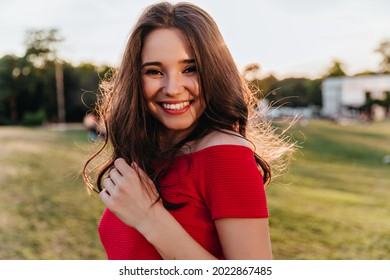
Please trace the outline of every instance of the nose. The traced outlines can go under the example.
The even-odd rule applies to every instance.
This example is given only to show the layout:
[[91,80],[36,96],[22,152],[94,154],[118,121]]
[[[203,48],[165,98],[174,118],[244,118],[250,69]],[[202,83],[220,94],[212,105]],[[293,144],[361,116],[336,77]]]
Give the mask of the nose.
[[181,77],[177,74],[169,74],[171,75],[167,75],[166,78],[164,89],[165,94],[169,96],[173,96],[180,95],[183,91],[183,82]]

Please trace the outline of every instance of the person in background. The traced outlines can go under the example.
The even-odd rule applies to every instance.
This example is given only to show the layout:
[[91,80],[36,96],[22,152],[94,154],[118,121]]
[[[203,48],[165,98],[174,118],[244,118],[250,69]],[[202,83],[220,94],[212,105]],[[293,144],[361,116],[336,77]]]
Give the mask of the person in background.
[[[294,146],[282,135],[277,134],[267,121],[259,116],[253,117],[253,95],[239,71],[212,17],[202,9],[190,3],[171,4],[164,2],[147,7],[133,29],[126,47],[121,65],[112,79],[101,83],[101,87],[104,94],[99,107],[100,117],[105,123],[107,136],[105,145],[85,163],[83,174],[89,189],[98,192],[102,201],[106,207],[98,228],[101,240],[109,259],[272,259],[265,188],[271,178],[271,166],[285,167]],[[96,185],[89,176],[88,167],[104,150],[109,150],[110,156],[97,174]]]
[[86,114],[83,120],[83,124],[86,129],[87,129],[89,134],[88,136],[92,141],[96,141],[100,138],[104,138],[105,136],[104,125],[102,125],[98,118],[95,114],[91,113],[87,113],[89,114]]

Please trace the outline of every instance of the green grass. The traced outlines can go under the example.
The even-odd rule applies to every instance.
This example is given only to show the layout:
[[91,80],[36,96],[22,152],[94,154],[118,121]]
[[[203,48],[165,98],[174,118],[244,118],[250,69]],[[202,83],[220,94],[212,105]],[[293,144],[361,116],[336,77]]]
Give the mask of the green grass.
[[272,184],[267,192],[271,217],[270,222],[274,256],[275,259],[390,259],[390,165],[383,164],[383,157],[390,152],[390,122],[375,123],[367,126],[358,125],[342,126],[330,122],[320,121],[310,121],[307,126],[294,128],[294,135],[303,145],[290,168],[289,175]]
[[81,131],[56,132],[38,129],[3,127],[0,131],[0,141],[1,145],[0,158],[0,259],[95,259],[106,258],[98,237],[96,229],[103,207],[97,198],[89,197],[86,192],[79,172],[91,145],[85,132]]
[[[390,153],[390,121],[365,126],[357,125],[341,126],[325,121],[311,121],[305,126],[292,128],[295,138],[300,141],[303,148],[297,153],[288,174],[272,183],[267,190],[270,214],[270,224],[274,259],[390,259],[390,166],[382,163],[383,156]],[[66,132],[16,127],[0,127],[0,259],[106,259],[96,229],[104,207],[96,196],[88,197],[80,173],[81,166],[92,148],[85,131],[75,130]]]

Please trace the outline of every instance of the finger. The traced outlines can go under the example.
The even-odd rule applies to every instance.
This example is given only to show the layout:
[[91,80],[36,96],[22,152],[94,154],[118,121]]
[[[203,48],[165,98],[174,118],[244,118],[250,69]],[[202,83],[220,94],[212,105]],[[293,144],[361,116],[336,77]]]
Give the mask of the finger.
[[158,196],[158,194],[153,182],[148,175],[148,174],[141,169],[136,162],[132,162],[130,166],[138,173],[142,182],[142,183],[146,184],[148,188],[147,189],[152,191],[152,193],[156,196]]
[[106,189],[103,189],[100,193],[99,195],[101,200],[106,207],[108,207],[110,202],[110,196]]
[[114,183],[111,179],[112,178],[108,177],[103,181],[104,189],[105,187],[105,192],[107,192],[107,194],[111,196],[115,191],[116,189],[116,187]]
[[119,171],[119,173],[123,175],[129,173],[129,172],[132,173],[133,171],[133,169],[127,163],[123,158],[119,158],[115,160],[114,163],[115,168]]
[[104,189],[99,193],[99,198],[100,196],[101,200],[105,200],[110,196],[106,189]]
[[126,169],[126,168],[128,169],[130,167],[126,161],[122,158],[118,158],[114,161],[114,165],[117,169],[118,167],[118,170],[122,169]]
[[119,182],[119,180],[121,180],[123,176],[122,175],[116,168],[113,168],[110,172],[109,177],[112,181],[115,184]]
[[132,162],[130,165],[132,168],[138,170],[139,168],[139,166],[135,163],[137,162]]
[[143,181],[147,182],[149,180],[149,176],[138,166],[136,162],[132,162],[130,166],[132,168],[138,173]]

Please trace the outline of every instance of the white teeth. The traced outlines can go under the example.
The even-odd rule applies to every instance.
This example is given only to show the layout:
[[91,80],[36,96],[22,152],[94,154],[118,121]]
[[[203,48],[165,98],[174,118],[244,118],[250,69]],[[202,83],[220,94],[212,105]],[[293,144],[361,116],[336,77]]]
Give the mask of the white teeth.
[[174,104],[172,104],[162,103],[162,107],[169,110],[180,110],[189,105],[190,102],[189,101],[185,101],[185,102]]

